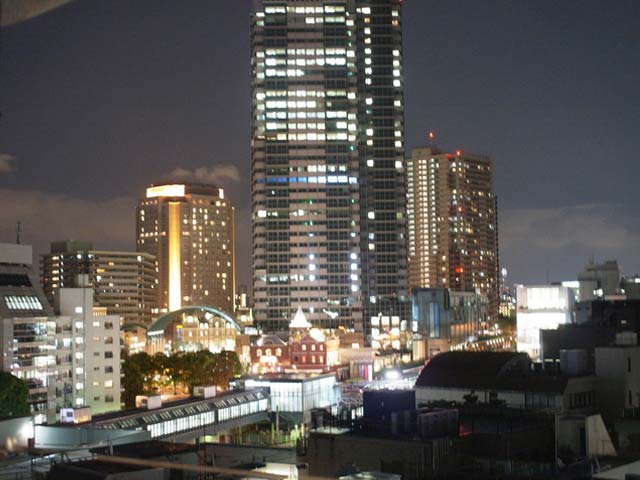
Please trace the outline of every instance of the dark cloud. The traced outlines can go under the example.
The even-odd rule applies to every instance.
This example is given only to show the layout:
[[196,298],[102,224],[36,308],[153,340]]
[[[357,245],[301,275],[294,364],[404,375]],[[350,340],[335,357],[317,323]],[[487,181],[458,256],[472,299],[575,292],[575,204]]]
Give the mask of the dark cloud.
[[500,235],[501,263],[511,271],[514,280],[526,277],[537,281],[556,280],[574,279],[591,255],[600,260],[611,259],[618,259],[625,273],[630,274],[636,273],[640,268],[637,249],[640,244],[640,218],[630,209],[622,205],[593,204],[552,208],[508,209],[500,211]]
[[210,167],[198,167],[193,169],[177,168],[169,173],[168,178],[172,180],[189,181],[219,185],[224,185],[228,182],[239,182],[241,178],[239,169],[234,165],[217,165]]
[[0,189],[0,205],[10,205],[11,208],[0,208],[0,241],[12,241],[15,237],[15,224],[21,222],[23,243],[32,244],[36,252],[43,253],[48,251],[50,241],[69,239],[79,239],[93,242],[95,248],[118,250],[135,250],[135,208],[137,201],[134,197],[117,197],[101,201],[76,198],[65,194],[55,194],[32,190]]
[[15,172],[17,169],[15,156],[7,154],[0,154],[0,174],[4,173],[8,173]]

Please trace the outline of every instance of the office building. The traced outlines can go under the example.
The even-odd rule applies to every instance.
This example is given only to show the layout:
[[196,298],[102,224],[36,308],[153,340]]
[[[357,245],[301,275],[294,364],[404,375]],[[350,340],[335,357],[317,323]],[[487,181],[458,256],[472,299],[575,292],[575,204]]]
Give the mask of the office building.
[[592,257],[583,271],[578,274],[578,278],[580,295],[580,301],[587,301],[608,296],[621,294],[621,281],[620,270],[616,260],[612,260],[606,261],[600,264],[596,263]]
[[343,326],[363,331],[370,340],[370,318],[382,316],[407,319],[407,292],[402,61],[402,3],[390,0],[363,0],[311,1],[263,0],[252,14],[251,48],[252,92],[253,231],[254,319],[265,330],[286,330],[288,321],[300,305],[312,324],[321,327]]
[[493,163],[490,158],[465,152],[445,153],[434,147],[415,148],[407,162],[407,203],[409,271],[411,288],[448,288],[453,291],[480,291],[489,301],[488,315],[491,322],[497,320],[499,279],[497,220],[497,203],[493,187]]
[[93,249],[92,243],[69,240],[51,243],[50,253],[41,256],[41,278],[42,286],[49,302],[53,305],[56,292],[61,288],[77,287],[76,280],[79,275],[87,275],[94,292],[94,306],[106,308],[108,315],[118,315],[127,323],[140,323],[148,326],[158,310],[157,277],[155,257],[149,253],[135,252],[103,251]]
[[50,368],[51,376],[50,388],[54,390],[55,409],[89,406],[92,413],[101,413],[120,409],[120,375],[121,371],[120,358],[121,351],[120,340],[120,317],[116,315],[109,315],[106,308],[94,306],[94,291],[89,285],[88,275],[80,275],[75,284],[79,286],[75,288],[58,288],[55,297],[56,328],[55,365]]
[[32,246],[0,243],[0,357],[1,361],[0,368],[4,371],[9,372],[26,382],[29,389],[28,401],[32,412],[39,417],[38,421],[43,420],[49,405],[49,368],[55,365],[55,356],[53,351],[56,328],[52,310],[39,284],[38,279],[32,268]]
[[430,358],[442,352],[448,351],[453,347],[458,347],[473,339],[477,339],[481,330],[481,326],[486,322],[487,312],[487,298],[476,292],[455,292],[448,289],[438,288],[415,288],[412,294],[412,330],[427,339],[427,357]]
[[214,307],[228,313],[234,312],[235,268],[235,210],[224,194],[224,190],[215,186],[199,184],[160,184],[146,188],[146,196],[139,201],[136,214],[137,236],[137,250],[156,256],[158,275],[158,306],[163,311],[174,311],[186,306]]
[[517,319],[517,350],[528,354],[534,362],[541,359],[541,342],[540,331],[557,329],[560,325],[573,323],[574,296],[570,288],[558,285],[532,286],[526,286],[518,285],[517,290]]

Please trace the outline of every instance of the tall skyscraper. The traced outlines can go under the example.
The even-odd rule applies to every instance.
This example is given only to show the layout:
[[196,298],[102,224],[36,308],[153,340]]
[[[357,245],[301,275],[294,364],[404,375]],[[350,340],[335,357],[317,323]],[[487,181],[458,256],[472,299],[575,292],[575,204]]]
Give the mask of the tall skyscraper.
[[496,200],[493,189],[493,164],[490,158],[464,152],[446,153],[434,148],[415,148],[407,162],[407,206],[409,241],[409,267],[411,288],[448,288],[454,291],[473,291],[477,289],[489,300],[489,320],[497,319],[498,301],[498,248]]
[[155,257],[149,253],[106,251],[94,250],[91,242],[70,241],[52,242],[50,253],[41,256],[41,282],[49,303],[53,305],[57,290],[63,288],[78,287],[76,281],[79,275],[88,275],[89,283],[93,287],[95,307],[106,307],[108,314],[121,316],[127,324],[135,323],[150,324],[158,310],[157,277]]
[[161,184],[146,188],[146,197],[140,200],[136,211],[137,234],[137,251],[153,254],[157,258],[159,307],[163,310],[175,311],[185,306],[210,306],[231,314],[234,310],[235,268],[235,209],[225,197],[223,189],[212,185],[194,184]]
[[405,224],[405,205],[401,3],[396,0],[263,0],[252,16],[252,111],[254,315],[257,323],[267,330],[286,329],[289,320],[300,306],[312,324],[327,327],[342,325],[370,333],[371,317],[383,316],[406,317],[408,310]]

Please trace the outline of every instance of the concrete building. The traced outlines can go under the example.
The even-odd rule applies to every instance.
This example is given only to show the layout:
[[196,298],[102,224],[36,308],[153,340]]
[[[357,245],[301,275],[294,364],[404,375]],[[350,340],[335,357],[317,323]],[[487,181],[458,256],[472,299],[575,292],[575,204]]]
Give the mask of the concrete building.
[[76,287],[76,278],[80,275],[87,275],[94,292],[94,306],[107,308],[107,314],[121,316],[125,323],[141,323],[149,326],[158,309],[156,257],[148,253],[107,251],[95,250],[91,243],[68,240],[51,243],[50,253],[41,256],[41,280],[43,289],[50,303],[54,303],[55,294],[59,288]]
[[584,270],[578,274],[578,278],[580,294],[580,301],[587,301],[621,293],[620,284],[620,270],[616,260],[612,260],[606,261],[600,264],[595,263],[591,258]]
[[407,161],[407,198],[410,288],[448,288],[454,291],[479,291],[489,299],[488,317],[492,321],[497,320],[499,297],[499,276],[497,220],[497,203],[493,186],[493,161],[488,157],[464,152],[446,153],[434,147],[414,149]]
[[539,361],[541,345],[540,330],[556,329],[560,325],[572,323],[574,302],[573,294],[570,288],[558,285],[538,286],[525,286],[519,285],[517,289],[517,348],[519,352],[525,352],[535,361]]
[[621,330],[628,330],[640,332],[640,299],[627,300],[623,299],[606,300],[604,299],[597,299],[593,300],[580,302],[575,305],[575,311],[576,323],[581,324],[590,324],[615,328]]
[[121,351],[120,338],[120,317],[116,315],[108,315],[106,307],[94,307],[93,290],[88,285],[88,278],[85,276],[76,283],[83,286],[76,288],[59,288],[56,293],[55,301],[56,325],[56,364],[51,369],[51,387],[55,393],[55,408],[90,406],[92,413],[99,413],[119,410],[121,393],[120,386],[121,374],[120,355]]
[[56,325],[52,309],[40,287],[38,279],[32,268],[32,246],[0,243],[0,349],[1,369],[11,373],[27,383],[29,390],[29,402],[32,412],[38,417],[38,421],[44,420],[49,404],[53,400],[50,396],[49,386],[50,370],[55,364],[55,345]]
[[313,324],[321,328],[352,327],[369,335],[371,318],[381,315],[408,320],[408,302],[406,258],[402,49],[402,3],[394,0],[353,2],[347,0],[310,2],[262,0],[254,10],[251,21],[253,209],[253,248],[254,314],[257,324],[267,331],[285,330],[289,319],[300,304]]
[[598,399],[602,414],[606,421],[631,415],[634,410],[640,408],[640,348],[637,334],[633,332],[617,333],[615,345],[595,348],[595,373],[599,381]]
[[194,184],[159,184],[147,188],[145,197],[139,201],[136,213],[137,237],[137,251],[153,254],[157,258],[158,280],[158,306],[163,311],[174,311],[186,306],[200,306],[216,308],[228,313],[233,313],[235,297],[235,209],[225,197],[223,189],[212,185]]
[[640,300],[640,276],[635,275],[622,278],[622,286],[623,292],[628,300]]
[[445,288],[415,288],[412,294],[412,329],[427,339],[427,357],[431,358],[439,353],[447,351],[453,346],[458,346],[477,337],[482,325],[486,322],[488,303],[486,297],[476,292],[455,292]]
[[462,403],[472,402],[489,403],[504,403],[506,407],[533,410],[544,410],[561,413],[588,413],[594,410],[596,394],[596,379],[592,376],[583,376],[571,377],[532,373],[530,369],[530,359],[526,354],[511,352],[478,352],[467,351],[443,353],[432,359],[423,369],[415,384],[416,400],[419,405],[442,401]]

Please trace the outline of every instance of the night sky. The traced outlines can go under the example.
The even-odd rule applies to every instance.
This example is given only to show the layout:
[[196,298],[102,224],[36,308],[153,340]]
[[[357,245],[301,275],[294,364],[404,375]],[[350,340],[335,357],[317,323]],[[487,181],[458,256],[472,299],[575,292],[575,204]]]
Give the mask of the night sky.
[[[170,178],[209,180],[223,185],[237,208],[239,283],[250,283],[250,155],[249,0],[129,1],[79,0],[35,19],[2,30],[0,69],[0,241],[14,241],[16,220],[23,221],[23,241],[44,253],[49,241],[70,238],[90,240],[101,249],[135,249],[134,205],[147,184]],[[501,264],[509,269],[509,283],[537,283],[574,278],[592,254],[598,260],[617,258],[626,274],[640,273],[640,218],[638,205],[640,180],[640,0],[503,0],[404,0],[404,59],[407,151],[424,143],[428,130],[436,131],[439,146],[487,154],[495,159],[499,216]]]

